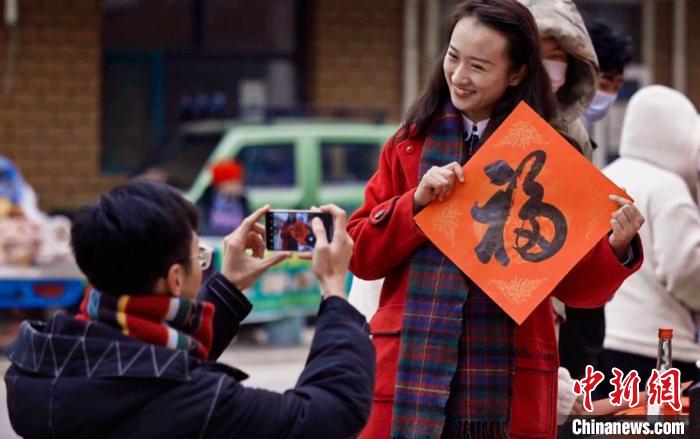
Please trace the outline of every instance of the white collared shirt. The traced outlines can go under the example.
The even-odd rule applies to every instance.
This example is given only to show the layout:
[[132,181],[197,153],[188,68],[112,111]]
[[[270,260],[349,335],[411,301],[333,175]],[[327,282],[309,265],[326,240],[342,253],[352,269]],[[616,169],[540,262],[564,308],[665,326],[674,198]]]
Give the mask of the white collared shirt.
[[479,122],[475,123],[469,119],[463,114],[462,114],[464,129],[465,138],[469,138],[472,134],[476,134],[481,139],[484,131],[490,119],[486,119]]

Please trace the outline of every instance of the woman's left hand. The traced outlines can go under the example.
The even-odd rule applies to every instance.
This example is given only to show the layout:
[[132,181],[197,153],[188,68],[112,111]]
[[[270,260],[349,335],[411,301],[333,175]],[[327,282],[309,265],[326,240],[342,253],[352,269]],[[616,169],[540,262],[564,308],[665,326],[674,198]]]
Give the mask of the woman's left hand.
[[621,262],[625,261],[630,243],[645,221],[641,213],[633,203],[633,202],[625,198],[615,195],[609,195],[610,199],[620,205],[619,209],[612,213],[611,218],[612,232],[609,236],[609,243],[615,255]]

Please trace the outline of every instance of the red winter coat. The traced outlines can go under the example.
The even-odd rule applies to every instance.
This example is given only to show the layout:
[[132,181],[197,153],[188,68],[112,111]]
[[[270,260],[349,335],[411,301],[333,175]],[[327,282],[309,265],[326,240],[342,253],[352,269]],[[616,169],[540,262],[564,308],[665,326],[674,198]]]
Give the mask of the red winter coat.
[[[360,278],[370,280],[385,277],[378,309],[370,323],[377,361],[374,400],[369,422],[362,433],[361,438],[388,438],[390,434],[395,382],[398,362],[400,335],[408,285],[408,272],[412,253],[427,239],[413,221],[413,195],[418,183],[418,171],[423,139],[408,139],[394,142],[393,137],[384,147],[380,157],[379,168],[366,186],[364,203],[350,218],[347,230],[356,243],[350,266],[352,272]],[[551,302],[546,299],[516,331],[516,354],[510,437],[552,438],[556,436],[557,370],[559,363]],[[642,265],[641,244],[635,238],[636,264],[630,269],[620,264],[604,237],[565,277],[551,294],[569,306],[585,308],[602,306],[610,299],[623,281]]]

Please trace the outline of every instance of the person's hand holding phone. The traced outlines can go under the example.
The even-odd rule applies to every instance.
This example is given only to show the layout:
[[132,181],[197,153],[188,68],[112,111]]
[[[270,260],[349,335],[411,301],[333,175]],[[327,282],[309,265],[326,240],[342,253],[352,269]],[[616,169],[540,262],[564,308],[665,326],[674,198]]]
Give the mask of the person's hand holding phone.
[[331,214],[333,221],[333,239],[328,242],[325,228],[321,219],[317,217],[313,219],[311,224],[316,240],[316,244],[311,256],[313,270],[319,282],[321,292],[324,298],[335,296],[346,298],[345,286],[349,264],[352,254],[354,243],[351,237],[346,232],[346,213],[336,205],[330,204],[320,207],[319,211]]
[[[240,290],[247,289],[257,281],[263,273],[273,266],[292,256],[290,252],[281,252],[265,258],[265,228],[258,222],[271,207],[267,205],[259,209],[244,219],[240,226],[224,239],[222,268],[221,273]],[[252,255],[247,252],[252,249]]]
[[333,219],[330,213],[320,211],[317,207],[310,210],[284,210],[276,209],[268,211],[265,216],[265,226],[267,243],[267,249],[271,251],[291,251],[309,255],[308,259],[310,260],[310,253],[314,246],[316,241],[316,237],[311,226],[311,222],[314,217],[320,217],[326,230],[326,236],[328,241],[332,240],[333,228]]

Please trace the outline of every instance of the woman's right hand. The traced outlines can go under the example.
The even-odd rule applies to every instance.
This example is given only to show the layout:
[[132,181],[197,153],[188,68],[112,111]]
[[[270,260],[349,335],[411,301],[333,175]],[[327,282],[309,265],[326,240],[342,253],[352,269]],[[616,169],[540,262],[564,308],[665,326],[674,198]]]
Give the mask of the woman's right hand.
[[464,172],[462,166],[456,161],[441,167],[434,166],[427,171],[422,178],[414,194],[413,202],[413,207],[414,213],[419,211],[428,204],[436,199],[439,201],[446,199],[451,194],[454,184],[456,178],[461,183],[465,182]]

